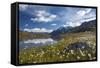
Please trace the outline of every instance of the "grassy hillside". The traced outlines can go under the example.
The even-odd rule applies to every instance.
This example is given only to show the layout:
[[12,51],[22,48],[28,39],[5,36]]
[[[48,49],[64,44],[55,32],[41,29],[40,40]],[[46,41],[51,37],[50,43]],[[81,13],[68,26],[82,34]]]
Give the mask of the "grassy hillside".
[[[68,61],[87,60],[95,60],[96,58],[96,37],[95,32],[86,31],[88,32],[73,33],[68,33],[60,36],[64,37],[58,42],[58,43],[50,45],[40,47],[36,47],[28,49],[24,49],[19,52],[19,62],[20,64],[29,63],[38,63],[53,62]],[[80,46],[81,44],[81,48]]]

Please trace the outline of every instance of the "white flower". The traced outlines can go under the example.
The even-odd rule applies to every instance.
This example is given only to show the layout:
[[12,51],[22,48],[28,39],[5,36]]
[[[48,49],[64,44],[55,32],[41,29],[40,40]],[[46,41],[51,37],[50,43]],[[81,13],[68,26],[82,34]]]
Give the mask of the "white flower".
[[59,57],[62,58],[62,56]]
[[64,56],[66,55],[61,55]]
[[59,52],[56,54],[59,55]]
[[34,61],[33,63],[38,63]]
[[32,53],[31,55],[30,53],[30,57],[33,57]]
[[24,54],[26,54],[25,51]]
[[96,57],[93,57],[93,59],[96,59]]
[[23,60],[20,61],[23,62]]
[[42,55],[45,54],[44,51],[41,51],[40,55],[39,53],[40,57],[44,56]]
[[92,58],[91,55],[92,54],[88,54],[88,55],[91,61]]
[[41,54],[44,54],[44,51],[42,51]]
[[66,54],[69,55],[69,53]]
[[80,59],[79,55],[78,57],[77,55],[77,59]]
[[85,55],[79,48],[79,52],[80,52],[82,56],[86,56]]
[[70,50],[71,54],[74,54],[74,50]]

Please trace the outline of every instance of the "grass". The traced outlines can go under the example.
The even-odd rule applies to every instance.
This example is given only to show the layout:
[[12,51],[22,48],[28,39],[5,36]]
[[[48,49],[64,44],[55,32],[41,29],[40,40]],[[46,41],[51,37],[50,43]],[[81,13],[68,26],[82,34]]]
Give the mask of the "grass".
[[38,33],[24,32],[21,32],[20,30],[19,35],[19,40],[23,40],[32,39],[36,38],[34,39],[39,38],[49,38],[51,36],[49,34],[41,33],[40,34]]
[[[24,49],[19,52],[19,62],[20,64],[29,63],[38,63],[53,62],[57,62],[70,61],[74,61],[89,60],[95,60],[96,58],[96,37],[95,32],[88,32],[90,31],[86,32],[75,33],[71,33],[65,34],[60,36],[64,37],[59,41],[58,42],[58,43],[50,45],[38,47],[28,48],[30,49]],[[69,47],[74,45],[75,44],[77,43],[84,43],[88,46],[90,47],[87,49],[82,50],[81,48],[74,49],[70,49]]]

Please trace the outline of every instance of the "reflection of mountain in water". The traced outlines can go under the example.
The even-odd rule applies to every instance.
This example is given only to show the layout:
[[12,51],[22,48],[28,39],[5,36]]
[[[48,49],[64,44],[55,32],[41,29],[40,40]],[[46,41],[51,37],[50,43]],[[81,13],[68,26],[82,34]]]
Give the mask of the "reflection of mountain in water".
[[56,43],[58,41],[56,41],[51,38],[46,38],[44,39],[31,39],[20,41],[20,48],[26,48],[35,47],[48,45]]
[[23,42],[27,44],[28,43],[35,43],[33,44],[43,43],[44,44],[48,42],[52,42],[55,41],[51,38],[46,38],[48,39],[34,39],[25,41]]

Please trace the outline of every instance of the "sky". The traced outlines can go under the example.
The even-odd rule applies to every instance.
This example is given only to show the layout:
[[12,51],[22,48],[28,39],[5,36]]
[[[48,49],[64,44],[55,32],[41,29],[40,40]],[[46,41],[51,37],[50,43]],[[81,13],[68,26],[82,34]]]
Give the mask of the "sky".
[[65,7],[51,6],[35,5],[19,4],[19,28],[21,31],[34,32],[48,32],[48,33],[52,32],[52,31],[57,29],[61,27],[70,27],[68,26],[73,27],[79,26],[84,22],[86,22],[96,19],[96,9],[92,8],[88,8],[76,7]]

